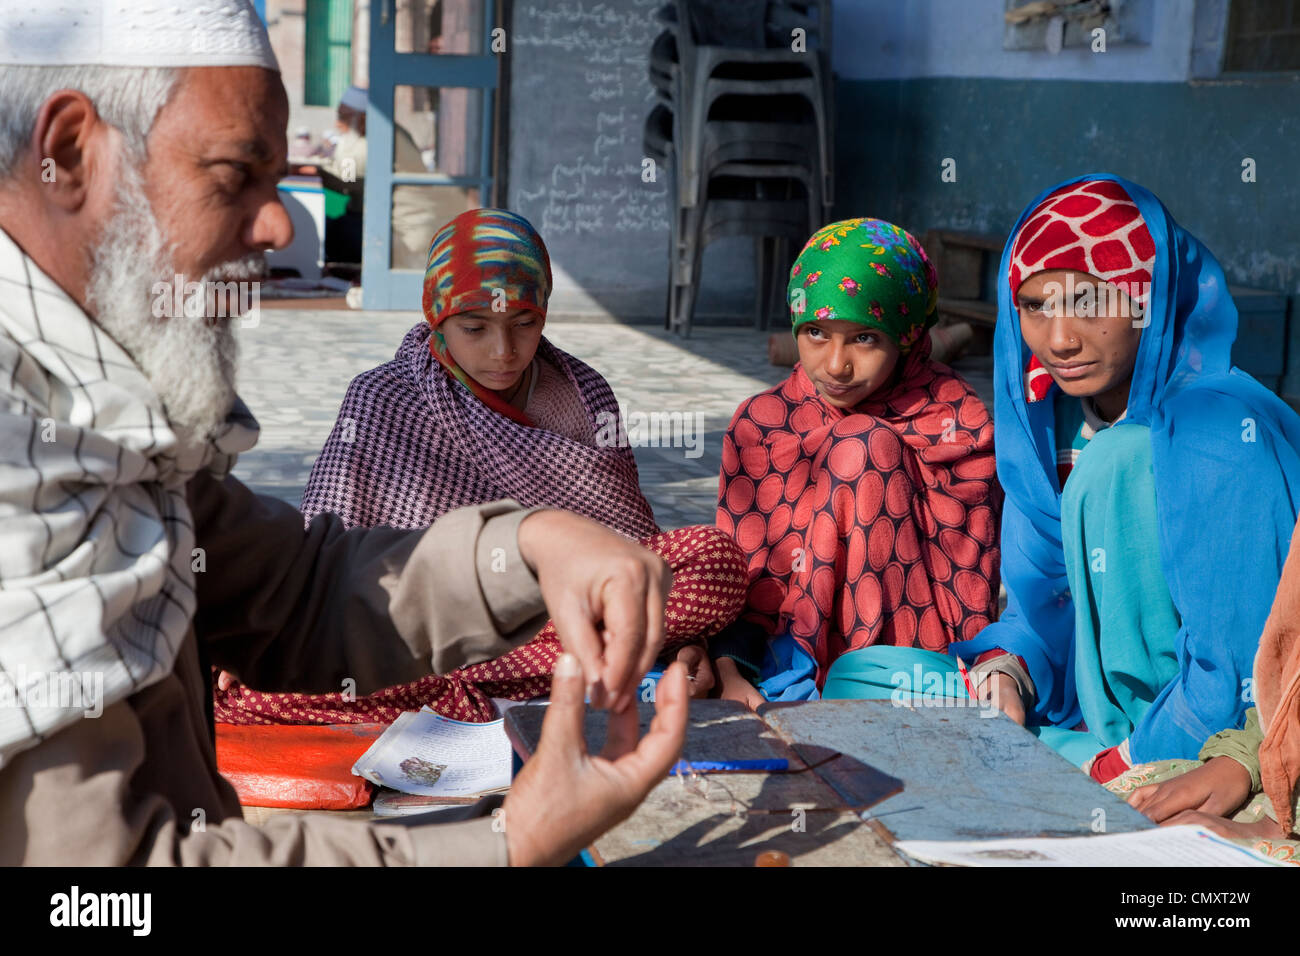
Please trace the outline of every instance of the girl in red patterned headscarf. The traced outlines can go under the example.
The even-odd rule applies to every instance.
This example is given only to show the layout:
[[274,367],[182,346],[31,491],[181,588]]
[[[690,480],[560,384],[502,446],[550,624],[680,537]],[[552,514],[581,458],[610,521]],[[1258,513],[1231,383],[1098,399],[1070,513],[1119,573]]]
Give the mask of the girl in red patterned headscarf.
[[1115,781],[1141,765],[1194,758],[1208,738],[1242,726],[1250,700],[1251,669],[1300,509],[1300,418],[1276,395],[1231,363],[1238,318],[1222,268],[1208,248],[1179,225],[1152,192],[1112,174],[1087,174],[1045,190],[1020,214],[1004,252],[999,275],[999,309],[994,346],[998,472],[1006,493],[1002,530],[1007,609],[998,622],[952,651],[967,660],[996,649],[1024,662],[1020,675],[1004,672],[993,679],[1016,705],[1009,714],[1099,782]]
[[[913,674],[957,674],[946,652],[949,643],[972,637],[994,619],[997,609],[999,492],[995,476],[992,419],[970,386],[950,369],[931,360],[929,330],[936,318],[937,278],[915,238],[893,225],[870,218],[827,225],[809,240],[792,268],[788,296],[800,361],[787,381],[742,403],[724,439],[717,525],[734,536],[749,560],[749,590],[742,622],[712,644],[726,696],[757,702],[759,695],[744,679],[757,680],[766,699],[806,699],[813,696],[890,696],[901,688],[921,692]],[[961,688],[960,679],[944,681],[946,691]]]

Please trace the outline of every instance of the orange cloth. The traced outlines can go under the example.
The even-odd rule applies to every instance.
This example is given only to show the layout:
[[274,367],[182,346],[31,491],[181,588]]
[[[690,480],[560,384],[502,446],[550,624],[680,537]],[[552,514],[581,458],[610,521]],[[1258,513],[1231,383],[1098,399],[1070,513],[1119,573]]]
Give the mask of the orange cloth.
[[1254,667],[1254,696],[1264,737],[1259,753],[1262,784],[1286,833],[1295,831],[1295,796],[1300,777],[1300,529],[1298,525],[1283,569],[1274,603],[1264,629]]
[[234,788],[242,805],[281,808],[347,810],[369,806],[374,785],[350,772],[353,765],[387,727],[383,724],[319,725],[234,725],[218,723],[215,728],[218,769]]

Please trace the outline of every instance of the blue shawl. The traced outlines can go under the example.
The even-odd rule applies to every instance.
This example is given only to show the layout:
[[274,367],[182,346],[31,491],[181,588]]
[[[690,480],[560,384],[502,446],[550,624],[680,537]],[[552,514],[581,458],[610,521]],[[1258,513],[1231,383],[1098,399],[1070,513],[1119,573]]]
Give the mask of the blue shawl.
[[[1137,205],[1157,246],[1147,315],[1150,323],[1142,332],[1125,418],[1113,427],[1150,426],[1162,572],[1182,624],[1175,640],[1179,675],[1165,687],[1129,738],[1133,762],[1195,757],[1208,736],[1241,726],[1250,703],[1252,664],[1300,508],[1300,418],[1279,398],[1230,361],[1238,320],[1222,269],[1208,249],[1176,223],[1160,201],[1148,191],[1116,176],[1094,174],[1070,180],[1105,179],[1120,183]],[[1068,588],[1062,542],[1052,399],[1027,404],[1023,377],[1030,354],[1020,332],[1018,312],[1006,286],[1013,242],[1029,215],[1051,190],[1043,191],[1020,216],[1004,250],[999,273],[999,318],[995,333],[995,442],[998,475],[1006,494],[1001,530],[1002,578],[1009,596],[1006,612],[972,640],[951,645],[950,652],[967,660],[996,647],[1024,657],[1038,695],[1029,723],[1072,728],[1082,719],[1074,681],[1074,608]]]

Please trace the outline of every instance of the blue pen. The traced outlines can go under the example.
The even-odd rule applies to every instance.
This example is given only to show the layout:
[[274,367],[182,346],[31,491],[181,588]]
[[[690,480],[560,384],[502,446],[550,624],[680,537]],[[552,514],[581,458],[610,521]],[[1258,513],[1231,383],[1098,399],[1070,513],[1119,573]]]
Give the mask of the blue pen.
[[670,770],[669,775],[680,775],[692,773],[729,772],[776,772],[789,770],[788,759],[759,759],[754,760],[720,761],[693,761],[679,760]]

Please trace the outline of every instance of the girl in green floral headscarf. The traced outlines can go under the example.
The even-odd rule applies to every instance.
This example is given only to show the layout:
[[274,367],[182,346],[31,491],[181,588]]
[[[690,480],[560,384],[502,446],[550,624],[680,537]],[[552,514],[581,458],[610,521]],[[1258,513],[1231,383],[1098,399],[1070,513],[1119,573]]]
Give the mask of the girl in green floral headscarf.
[[[850,408],[867,397],[892,376],[900,358],[910,351],[936,321],[937,274],[918,242],[905,230],[877,219],[853,219],[826,225],[809,239],[793,266],[788,289],[788,301],[801,364],[825,401],[838,408]],[[844,340],[845,350],[827,350],[833,340]],[[867,345],[867,349],[851,349],[848,345]]]
[[811,237],[792,267],[787,298],[800,360],[787,381],[742,403],[724,439],[717,524],[735,537],[749,561],[749,589],[743,621],[712,642],[725,697],[750,701],[836,696],[888,696],[899,691],[896,674],[941,673],[940,685],[956,693],[964,685],[945,652],[948,644],[974,635],[994,619],[998,592],[998,500],[990,416],[970,386],[947,367],[931,361],[928,329],[936,322],[937,276],[919,243],[903,229],[878,219],[854,219],[827,225]]

